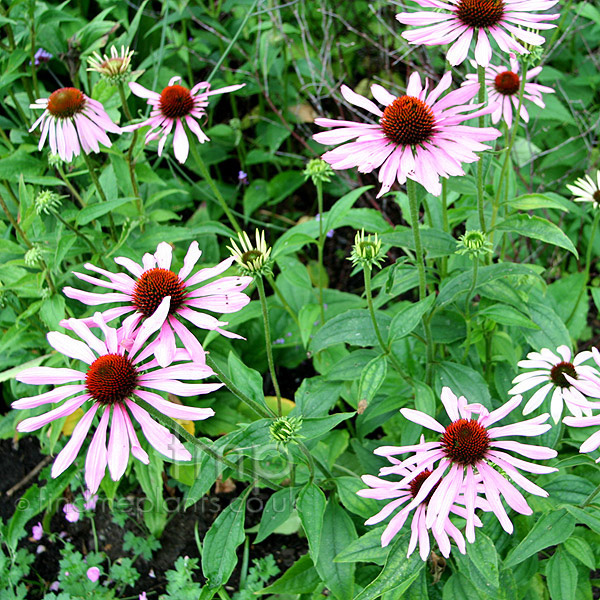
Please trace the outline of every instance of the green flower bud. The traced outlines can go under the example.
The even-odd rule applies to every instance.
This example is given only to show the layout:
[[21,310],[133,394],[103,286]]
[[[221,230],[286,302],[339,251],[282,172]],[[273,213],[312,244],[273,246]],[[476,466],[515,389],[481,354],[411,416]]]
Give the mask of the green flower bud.
[[456,253],[461,254],[466,254],[472,259],[492,252],[493,248],[492,244],[487,239],[486,234],[478,230],[471,230],[462,235],[461,235],[458,241],[458,248],[456,249]]
[[376,232],[373,237],[369,234],[365,239],[364,228],[361,232],[357,232],[355,238],[355,242],[351,252],[351,256],[347,259],[353,263],[353,267],[360,263],[365,268],[371,269],[373,265],[379,267],[384,258],[381,254],[381,243]]
[[235,241],[230,242],[232,245],[227,247],[230,251],[238,266],[239,271],[244,275],[255,276],[272,275],[272,261],[270,254],[272,249],[266,244],[264,231],[256,230],[255,234],[256,238],[256,245],[253,246],[246,232],[238,234],[239,241],[241,248],[237,245]]
[[319,182],[330,182],[333,174],[333,170],[327,162],[319,158],[320,159],[313,159],[309,161],[303,173],[307,179],[310,177],[315,185]]
[[34,202],[34,206],[37,214],[48,214],[59,208],[61,204],[61,196],[50,190],[42,190],[37,196]]
[[272,439],[275,443],[285,445],[301,438],[299,432],[302,426],[302,417],[295,417],[283,416],[274,420],[270,427],[270,434]]

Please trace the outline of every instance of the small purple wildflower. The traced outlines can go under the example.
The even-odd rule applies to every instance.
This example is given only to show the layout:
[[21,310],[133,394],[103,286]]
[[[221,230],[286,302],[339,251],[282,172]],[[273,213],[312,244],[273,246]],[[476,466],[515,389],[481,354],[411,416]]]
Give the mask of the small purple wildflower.
[[43,535],[43,528],[40,521],[37,524],[32,527],[32,536],[35,541],[38,541],[42,539]]
[[74,523],[78,521],[80,517],[80,511],[73,503],[68,503],[63,507],[63,511],[65,515],[66,520],[72,523]]
[[[49,62],[50,59],[53,58],[53,55],[42,48],[39,48],[34,55],[34,66],[39,66],[40,64]],[[31,66],[31,61],[29,63]]]
[[244,185],[248,185],[249,183],[248,174],[246,173],[242,170],[240,170],[238,174],[238,182]]

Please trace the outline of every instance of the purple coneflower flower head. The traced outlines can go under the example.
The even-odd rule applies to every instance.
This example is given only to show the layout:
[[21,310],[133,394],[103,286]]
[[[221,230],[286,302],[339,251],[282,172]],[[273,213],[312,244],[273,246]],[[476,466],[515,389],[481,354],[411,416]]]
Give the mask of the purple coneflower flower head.
[[122,129],[112,121],[104,109],[101,103],[90,98],[77,88],[68,87],[59,89],[52,93],[49,98],[39,99],[29,108],[45,110],[42,114],[34,123],[29,131],[41,126],[41,135],[38,147],[40,151],[48,138],[52,154],[58,154],[63,161],[69,162],[83,150],[86,154],[93,152],[100,152],[99,143],[111,148],[111,142],[107,134],[109,132],[120,134]]
[[49,60],[53,58],[53,55],[42,48],[38,48],[34,55],[34,66],[38,66],[41,64],[49,62]]
[[509,394],[521,394],[541,385],[528,401],[523,410],[524,415],[531,413],[540,406],[551,391],[550,412],[555,423],[558,423],[563,414],[563,403],[574,416],[591,415],[592,408],[600,408],[600,403],[591,403],[583,394],[587,394],[585,384],[579,380],[588,377],[600,377],[600,372],[593,367],[582,363],[592,358],[592,352],[587,351],[581,352],[572,358],[571,350],[566,346],[562,345],[557,348],[555,353],[546,348],[527,354],[527,359],[517,362],[518,366],[523,368],[532,369],[515,377],[512,382],[514,386],[509,390]]
[[[440,440],[402,447],[381,447],[375,450],[376,454],[389,457],[408,452],[417,452],[390,469],[413,466],[412,472],[394,485],[399,489],[412,481],[425,470],[432,470],[416,495],[403,510],[408,512],[417,506],[433,492],[428,502],[424,526],[432,529],[434,536],[443,533],[452,506],[460,499],[466,510],[466,539],[472,543],[475,538],[475,509],[480,488],[479,481],[483,484],[483,492],[491,510],[497,517],[505,531],[512,534],[513,526],[502,503],[501,496],[515,512],[527,515],[533,514],[524,497],[512,482],[533,494],[546,497],[548,493],[520,473],[518,469],[534,473],[550,473],[558,469],[528,462],[507,453],[511,451],[532,459],[550,459],[557,455],[556,451],[546,447],[525,444],[515,441],[498,439],[510,436],[538,436],[552,427],[544,423],[550,415],[546,414],[529,420],[500,427],[490,427],[511,413],[523,400],[518,395],[491,413],[480,404],[468,404],[464,397],[457,398],[448,387],[444,387],[440,398],[452,423],[445,427],[432,417],[418,410],[403,408],[400,412],[409,420],[439,433]],[[499,473],[492,465],[499,467],[506,475]],[[477,421],[472,417],[473,413],[479,413]]]
[[[190,363],[187,351],[181,348],[174,353],[175,364],[167,368],[160,368],[155,358],[148,360],[151,353],[148,349],[129,351],[123,344],[123,329],[117,330],[106,325],[99,312],[93,319],[104,335],[104,340],[100,339],[80,320],[70,319],[68,324],[82,341],[77,340],[58,332],[50,332],[46,338],[54,349],[68,357],[82,361],[87,366],[82,370],[67,368],[36,367],[23,370],[17,377],[18,381],[36,385],[55,384],[54,390],[13,402],[12,408],[27,409],[62,401],[61,405],[43,414],[25,419],[18,424],[17,430],[21,432],[35,431],[54,420],[69,415],[85,404],[91,404],[74,429],[68,442],[55,459],[51,473],[55,478],[68,468],[76,458],[97,413],[100,419],[90,444],[85,463],[85,480],[87,487],[92,494],[96,492],[108,466],[113,481],[119,480],[127,467],[130,449],[134,457],[147,464],[150,460],[139,442],[131,416],[138,422],[148,442],[160,453],[174,460],[191,460],[191,454],[168,429],[154,421],[149,414],[136,400],[141,399],[162,413],[175,419],[200,420],[214,415],[213,409],[189,407],[166,400],[155,391],[169,392],[181,396],[194,396],[211,392],[220,388],[223,384],[184,383],[180,380],[199,380],[214,374],[208,366]],[[106,440],[111,414],[112,420],[107,448]]]
[[357,138],[325,153],[322,157],[334,169],[358,168],[360,173],[368,173],[379,167],[379,180],[382,184],[378,197],[389,191],[395,181],[403,185],[408,178],[420,183],[433,195],[441,194],[440,176],[464,175],[461,163],[475,162],[480,159],[475,152],[490,149],[480,142],[493,140],[501,135],[495,128],[480,128],[462,125],[462,122],[490,112],[489,108],[477,109],[481,105],[466,105],[477,93],[477,89],[460,89],[450,92],[440,100],[440,95],[450,87],[452,81],[451,72],[446,73],[437,86],[428,93],[428,82],[422,87],[419,73],[411,74],[405,95],[395,97],[377,83],[371,86],[372,95],[386,108],[380,110],[376,104],[343,85],[340,92],[347,101],[377,116],[380,122],[372,124],[321,118],[314,119],[317,125],[336,128],[329,131],[315,134],[313,138],[321,144],[338,144]]
[[80,517],[80,511],[75,504],[68,503],[64,505],[63,510],[66,520],[72,523],[74,523],[78,521]]
[[147,99],[147,103],[152,107],[150,117],[143,122],[125,127],[123,131],[131,131],[146,126],[151,128],[145,139],[146,143],[159,138],[158,155],[161,156],[168,136],[174,128],[173,146],[175,156],[180,163],[184,163],[188,157],[189,149],[189,141],[183,122],[202,144],[210,139],[202,130],[197,121],[205,116],[209,96],[235,91],[241,88],[246,84],[233,85],[214,90],[210,90],[210,82],[201,82],[195,85],[191,90],[176,83],[182,79],[178,76],[174,76],[169,82],[168,86],[164,88],[160,94],[147,89],[135,82],[128,83],[132,92],[139,97]]
[[[425,524],[429,500],[440,485],[440,481],[434,485],[428,495],[420,499],[418,504],[410,502],[416,498],[422,486],[432,473],[428,468],[417,472],[413,466],[398,466],[401,461],[389,455],[387,459],[394,464],[390,467],[385,467],[380,470],[380,475],[395,475],[405,479],[414,475],[414,478],[407,482],[388,481],[371,475],[363,475],[361,480],[371,488],[357,491],[358,496],[380,500],[391,500],[381,511],[366,521],[366,526],[378,523],[395,513],[382,535],[382,546],[387,546],[404,525],[411,512],[415,511],[412,518],[411,531],[407,557],[412,554],[418,542],[421,559],[426,561],[430,552],[430,541],[429,534],[430,528]],[[434,537],[443,556],[448,557],[451,549],[450,538],[454,540],[460,552],[464,554],[466,547],[463,535],[447,516],[440,530],[433,531]],[[466,519],[467,515],[464,496],[457,494],[448,511]],[[491,510],[485,500],[476,496],[475,507],[488,511]],[[483,526],[476,514],[473,518],[473,526]],[[478,494],[484,489],[478,478],[477,489]],[[421,446],[425,442],[421,437]]]
[[[104,275],[109,281],[74,272],[80,280],[116,291],[103,294],[84,291],[69,287],[62,289],[66,296],[90,305],[121,303],[125,306],[108,309],[102,313],[105,321],[109,322],[122,315],[132,313],[123,322],[125,345],[129,344],[134,355],[154,332],[158,332],[158,337],[148,346],[156,357],[160,366],[166,367],[172,362],[176,352],[175,334],[180,339],[194,362],[205,364],[205,353],[200,343],[193,334],[178,318],[188,321],[197,328],[216,331],[228,338],[245,339],[220,327],[228,324],[196,309],[220,313],[232,313],[238,311],[249,303],[250,298],[242,292],[252,281],[252,277],[236,276],[224,277],[195,289],[197,285],[222,274],[232,265],[234,258],[230,257],[213,267],[201,269],[194,274],[190,275],[201,255],[198,244],[195,240],[190,245],[182,267],[177,273],[171,270],[172,248],[167,242],[160,242],[154,254],[145,253],[141,265],[128,258],[118,256],[114,261],[128,270],[134,278],[124,273],[112,273],[88,263],[83,266],[88,269]],[[82,319],[88,325],[95,326],[94,318]],[[61,325],[68,327],[69,321],[62,321]]]
[[32,527],[32,536],[35,541],[38,541],[42,539],[43,535],[43,527],[40,521],[37,524]]
[[[513,121],[513,115],[519,109],[519,91],[521,83],[521,78],[519,74],[519,63],[511,53],[510,62],[510,67],[489,65],[485,71],[485,83],[488,90],[488,106],[492,109],[491,120],[496,125],[502,118],[510,128]],[[543,68],[540,66],[527,71],[523,99],[532,102],[542,108],[546,108],[542,98],[542,93],[554,93],[553,89],[542,85],[526,82],[530,79],[538,75]],[[463,87],[478,86],[478,74],[467,74]],[[520,115],[524,122],[529,122],[529,115],[523,101],[520,111]],[[476,63],[472,60],[472,65],[476,67]]]
[[97,582],[100,576],[100,569],[97,567],[91,567],[87,570],[86,574],[88,579],[92,582]]
[[476,36],[475,59],[480,66],[488,66],[492,57],[490,37],[494,39],[501,51],[508,53],[528,54],[529,50],[517,40],[529,45],[538,46],[545,42],[545,38],[532,30],[554,29],[554,25],[542,22],[559,18],[559,14],[540,14],[534,11],[544,11],[554,6],[559,0],[414,0],[421,7],[438,9],[430,11],[403,12],[395,16],[401,24],[421,26],[417,29],[403,32],[402,36],[412,44],[437,45],[452,44],[445,57],[452,66],[460,65],[467,57],[473,37]]

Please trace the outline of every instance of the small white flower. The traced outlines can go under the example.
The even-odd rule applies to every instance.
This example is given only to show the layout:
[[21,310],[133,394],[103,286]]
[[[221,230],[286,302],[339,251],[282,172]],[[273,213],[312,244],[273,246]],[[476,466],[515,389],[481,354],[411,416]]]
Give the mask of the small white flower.
[[566,186],[572,193],[575,196],[574,201],[579,202],[592,202],[594,208],[600,207],[600,169],[596,173],[596,177],[597,183],[595,183],[590,175],[586,175],[583,177],[575,180],[574,184]]

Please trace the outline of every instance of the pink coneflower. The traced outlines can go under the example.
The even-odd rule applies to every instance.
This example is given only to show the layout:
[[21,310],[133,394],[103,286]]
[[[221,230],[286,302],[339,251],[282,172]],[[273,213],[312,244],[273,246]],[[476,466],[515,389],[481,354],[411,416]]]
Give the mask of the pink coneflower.
[[81,148],[87,155],[91,152],[100,152],[99,143],[111,148],[111,142],[106,132],[121,133],[122,129],[112,121],[104,109],[101,103],[92,99],[76,88],[69,87],[59,89],[52,93],[49,98],[39,99],[29,107],[33,109],[44,109],[43,115],[34,123],[29,131],[33,131],[37,126],[41,124],[41,135],[38,147],[40,151],[48,137],[52,154],[58,154],[63,161],[70,162],[74,157],[79,155]]
[[[109,309],[102,313],[105,321],[109,322],[121,315],[133,312],[123,323],[125,334],[132,344],[131,351],[134,355],[154,332],[159,331],[158,337],[150,345],[160,365],[164,367],[171,363],[176,351],[175,333],[179,338],[195,362],[205,364],[205,353],[200,343],[193,334],[177,317],[187,320],[198,328],[216,331],[229,338],[243,339],[239,335],[221,329],[227,323],[193,309],[207,310],[219,313],[234,313],[248,304],[251,299],[241,292],[250,284],[253,278],[235,276],[225,277],[192,290],[196,285],[218,276],[230,267],[234,259],[228,258],[214,267],[202,269],[190,276],[192,270],[201,256],[198,243],[194,241],[190,245],[182,267],[177,274],[170,269],[172,260],[172,247],[164,241],[159,244],[154,255],[148,253],[143,256],[143,266],[125,257],[114,258],[116,263],[126,268],[136,279],[124,273],[112,273],[88,263],[83,266],[105,276],[110,281],[104,281],[84,274],[74,273],[81,280],[116,291],[104,294],[82,291],[68,286],[63,289],[65,295],[89,305],[96,305],[125,302],[125,306]],[[86,324],[94,325],[93,319],[83,319]],[[68,321],[60,323],[68,328]]]
[[[154,421],[146,410],[136,402],[136,397],[143,400],[167,416],[178,419],[201,420],[214,415],[213,409],[184,406],[165,400],[155,390],[165,391],[180,396],[194,396],[211,392],[221,387],[222,383],[212,384],[183,383],[179,380],[199,380],[214,374],[209,367],[188,362],[188,353],[182,349],[175,353],[174,360],[179,363],[167,368],[159,368],[156,359],[145,360],[151,355],[147,348],[140,352],[129,352],[122,344],[122,331],[107,326],[99,312],[94,317],[95,325],[102,330],[105,340],[100,340],[81,320],[69,319],[69,327],[84,341],[79,341],[59,332],[51,332],[46,336],[51,346],[65,356],[82,361],[88,365],[85,370],[66,368],[36,367],[23,370],[17,377],[18,381],[35,385],[64,384],[42,394],[14,401],[12,408],[28,409],[64,400],[61,405],[43,414],[25,419],[16,426],[19,432],[35,431],[54,420],[71,414],[88,401],[92,404],[76,425],[68,442],[57,456],[51,471],[52,477],[57,477],[72,464],[80,449],[96,414],[101,417],[90,444],[85,463],[85,481],[90,494],[96,492],[108,466],[112,479],[116,481],[123,475],[128,463],[130,447],[134,457],[147,464],[148,456],[139,443],[130,414],[136,419],[149,443],[160,453],[174,460],[191,460],[191,454],[168,429]],[[112,421],[107,449],[106,438],[112,408]]]
[[585,392],[579,381],[580,378],[600,376],[600,372],[591,366],[581,364],[592,357],[592,352],[587,351],[581,352],[573,358],[570,350],[567,346],[561,345],[556,350],[556,354],[546,348],[527,354],[527,359],[517,362],[519,367],[533,369],[519,375],[512,380],[514,387],[509,390],[508,394],[521,394],[538,386],[543,385],[532,396],[525,405],[523,415],[529,414],[541,405],[549,393],[553,390],[550,405],[550,412],[555,423],[558,423],[562,415],[564,403],[574,416],[591,415],[591,409],[600,407],[599,403],[591,403],[584,397]]
[[369,173],[380,166],[379,179],[382,185],[377,197],[389,191],[395,180],[402,184],[409,178],[420,183],[433,195],[441,194],[440,176],[465,175],[460,163],[471,163],[480,159],[475,153],[489,148],[480,142],[496,139],[501,133],[493,128],[480,128],[460,125],[465,121],[489,112],[487,108],[464,114],[478,106],[465,104],[477,93],[476,89],[461,89],[452,91],[439,101],[440,96],[452,84],[451,72],[446,73],[437,86],[428,93],[428,80],[422,88],[419,73],[411,74],[405,95],[396,97],[377,84],[371,86],[372,95],[385,107],[382,112],[374,103],[343,85],[340,90],[347,101],[368,111],[380,119],[378,125],[321,118],[314,119],[317,125],[336,128],[313,136],[321,144],[343,143],[356,138],[356,141],[344,144],[326,153],[321,157],[335,169],[358,167],[360,173]]
[[191,132],[196,135],[199,142],[203,143],[209,140],[208,136],[203,132],[197,121],[205,116],[209,96],[235,91],[241,88],[246,84],[233,85],[211,91],[209,82],[201,82],[195,85],[191,90],[176,83],[182,79],[178,76],[174,76],[169,82],[168,86],[164,88],[160,94],[147,89],[135,82],[128,83],[132,92],[139,97],[147,99],[147,103],[153,108],[149,118],[143,122],[125,127],[124,131],[131,131],[146,126],[152,127],[145,137],[146,144],[155,139],[161,138],[158,145],[158,155],[161,156],[167,137],[175,127],[173,142],[175,156],[180,163],[184,163],[188,157],[189,149],[188,137],[183,125],[184,121]]
[[[519,74],[519,63],[511,53],[510,62],[510,69],[506,67],[490,65],[485,70],[485,81],[488,92],[488,106],[492,109],[491,118],[494,124],[499,122],[502,117],[510,128],[513,120],[513,114],[519,109],[519,93],[521,82]],[[554,93],[554,89],[538,84],[525,82],[523,99],[528,100],[540,107],[545,108],[541,93]],[[478,86],[478,74],[467,74],[463,87]],[[539,66],[526,72],[526,81],[538,75],[543,68]],[[529,122],[529,115],[523,102],[520,111],[520,115],[524,122]],[[473,67],[477,64],[472,61]]]
[[[430,552],[429,528],[425,525],[428,503],[439,484],[435,485],[426,497],[422,498],[418,504],[410,503],[402,508],[406,503],[416,498],[423,484],[432,473],[428,468],[417,473],[411,481],[399,484],[394,481],[389,481],[370,475],[363,475],[361,480],[371,488],[357,491],[358,496],[380,500],[392,500],[381,511],[366,521],[366,526],[379,523],[398,510],[384,531],[381,538],[382,546],[387,546],[404,525],[412,510],[414,510],[411,527],[411,537],[409,543],[407,556],[411,555],[419,542],[419,552],[422,559],[426,560]],[[440,531],[432,532],[443,556],[448,557],[451,549],[450,537],[454,539],[460,552],[465,554],[465,542],[462,534],[448,517]],[[395,466],[381,468],[380,475],[395,475],[405,477],[415,474],[415,469],[411,466],[406,467],[396,466],[400,461],[392,457],[387,457]],[[466,519],[467,513],[464,506],[465,502],[464,497],[457,495],[449,511]],[[485,500],[476,497],[476,507],[489,511],[490,509]],[[474,526],[482,526],[480,519],[474,515],[473,522]],[[482,486],[478,484],[478,492],[482,491]],[[422,437],[421,445],[425,444]]]
[[557,0],[414,0],[421,7],[439,9],[434,11],[401,12],[395,16],[400,23],[426,27],[403,32],[402,36],[413,44],[438,45],[452,44],[446,55],[448,62],[455,67],[466,59],[474,34],[476,34],[475,60],[481,66],[488,66],[492,56],[492,49],[489,36],[494,39],[502,51],[508,53],[512,51],[521,54],[530,53],[516,38],[527,44],[538,46],[546,42],[544,37],[530,30],[550,29],[556,26],[541,21],[555,20],[560,14],[538,14],[531,11],[541,11],[546,10],[557,4]]
[[[466,513],[466,537],[469,542],[474,542],[475,510],[478,492],[478,477],[480,477],[487,502],[505,530],[512,534],[513,526],[502,503],[501,496],[515,512],[527,515],[533,513],[524,497],[506,476],[528,492],[544,497],[549,494],[522,475],[517,469],[535,473],[550,473],[558,469],[531,463],[507,454],[505,449],[533,459],[548,459],[556,456],[557,452],[550,448],[525,444],[510,440],[501,441],[497,439],[509,436],[537,436],[551,428],[550,424],[544,424],[549,415],[545,414],[530,420],[499,427],[488,428],[509,414],[521,403],[522,397],[516,396],[491,413],[480,404],[468,404],[464,397],[457,398],[448,387],[444,387],[440,398],[452,423],[445,427],[432,417],[420,411],[404,408],[400,411],[407,419],[442,434],[438,441],[403,447],[382,447],[375,450],[376,455],[391,456],[415,451],[416,453],[393,467],[397,469],[413,465],[412,473],[393,485],[398,489],[414,480],[424,470],[432,471],[413,499],[403,510],[408,511],[417,506],[433,492],[428,502],[425,524],[435,535],[444,532],[449,513],[459,494],[463,494]],[[499,467],[506,475],[499,473],[492,465]],[[473,413],[479,413],[477,421],[471,417]]]

